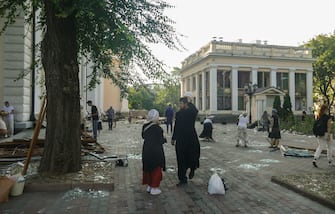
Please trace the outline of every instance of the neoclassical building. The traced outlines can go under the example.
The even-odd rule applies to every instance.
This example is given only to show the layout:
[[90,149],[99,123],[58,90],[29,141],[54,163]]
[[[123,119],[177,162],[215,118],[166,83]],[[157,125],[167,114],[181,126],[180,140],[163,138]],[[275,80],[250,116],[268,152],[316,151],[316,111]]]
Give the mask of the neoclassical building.
[[217,41],[214,40],[209,43],[183,61],[181,71],[181,93],[192,92],[194,98],[194,102],[202,114],[229,115],[236,115],[242,112],[251,112],[253,122],[261,117],[262,112],[266,110],[271,112],[272,107],[275,95],[279,95],[282,99],[287,92],[290,96],[294,114],[300,114],[303,110],[310,111],[313,106],[313,71],[312,66],[313,60],[311,50],[300,47],[269,45],[265,42],[258,41],[254,43],[231,42]]

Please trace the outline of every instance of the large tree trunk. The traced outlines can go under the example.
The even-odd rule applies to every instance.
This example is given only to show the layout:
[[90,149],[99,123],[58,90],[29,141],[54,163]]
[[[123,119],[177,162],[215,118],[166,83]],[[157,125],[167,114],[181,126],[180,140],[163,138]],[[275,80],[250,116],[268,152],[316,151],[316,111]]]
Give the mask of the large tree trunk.
[[56,174],[79,171],[81,168],[81,153],[80,130],[80,108],[79,85],[79,79],[78,74],[79,70],[77,58],[78,52],[78,47],[76,39],[75,20],[73,14],[66,17],[61,15],[57,8],[65,7],[72,4],[71,1],[62,1],[68,5],[60,5],[59,1],[56,8],[53,2],[57,1],[44,0],[47,28],[42,43],[42,62],[45,73],[45,81],[47,92],[47,118],[46,139],[43,156],[39,168],[40,172]]

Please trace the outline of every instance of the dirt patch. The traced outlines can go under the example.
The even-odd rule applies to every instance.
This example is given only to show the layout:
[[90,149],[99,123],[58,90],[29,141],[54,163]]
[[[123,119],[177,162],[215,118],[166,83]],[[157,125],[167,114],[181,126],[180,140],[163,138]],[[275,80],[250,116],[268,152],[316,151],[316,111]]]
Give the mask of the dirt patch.
[[114,180],[113,179],[113,171],[115,167],[115,162],[101,162],[91,161],[89,162],[84,162],[82,165],[82,170],[75,173],[69,173],[61,175],[46,175],[36,174],[29,176],[27,183],[40,184],[52,183],[57,184],[61,183],[65,184],[78,183],[78,184],[85,183],[95,183],[112,184]]
[[300,175],[284,175],[276,177],[276,179],[280,180],[280,181],[295,187],[296,188],[319,197],[335,203],[335,172],[325,172],[323,173],[304,174]]

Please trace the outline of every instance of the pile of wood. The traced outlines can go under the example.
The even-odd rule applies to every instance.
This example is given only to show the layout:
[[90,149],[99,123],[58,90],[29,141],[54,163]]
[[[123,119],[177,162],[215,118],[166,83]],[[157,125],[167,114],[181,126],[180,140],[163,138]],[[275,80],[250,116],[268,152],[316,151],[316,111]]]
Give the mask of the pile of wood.
[[[86,133],[83,133],[81,138],[82,150],[83,151],[87,151],[97,153],[104,153],[105,151],[105,149],[91,136]],[[84,154],[86,154],[85,152]]]
[[[0,162],[4,160],[9,161],[12,157],[14,162],[18,159],[27,157],[28,152],[31,141],[31,139],[15,139],[15,140],[8,142],[1,142],[0,145]],[[84,135],[86,136],[82,136],[81,142],[83,151],[91,151],[89,152],[98,153],[103,153],[105,150],[93,137],[89,135]],[[45,140],[43,139],[38,139],[35,143],[32,152],[32,156],[42,156],[44,147]],[[87,153],[85,152],[81,153],[84,155]]]

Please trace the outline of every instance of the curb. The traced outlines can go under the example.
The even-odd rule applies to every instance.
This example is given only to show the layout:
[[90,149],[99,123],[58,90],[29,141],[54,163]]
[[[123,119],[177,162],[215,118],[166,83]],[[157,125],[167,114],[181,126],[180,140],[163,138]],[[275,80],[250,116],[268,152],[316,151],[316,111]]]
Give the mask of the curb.
[[271,179],[272,182],[282,186],[299,194],[310,199],[319,203],[331,209],[335,210],[335,202],[327,199],[325,199],[315,194],[300,189],[293,185],[283,181],[279,178],[275,176],[272,176]]
[[71,190],[75,188],[79,188],[85,191],[92,190],[103,190],[114,191],[114,183],[107,183],[109,184],[103,183],[56,183],[40,184],[33,183],[29,184],[26,184],[24,188],[24,192],[58,192]]

